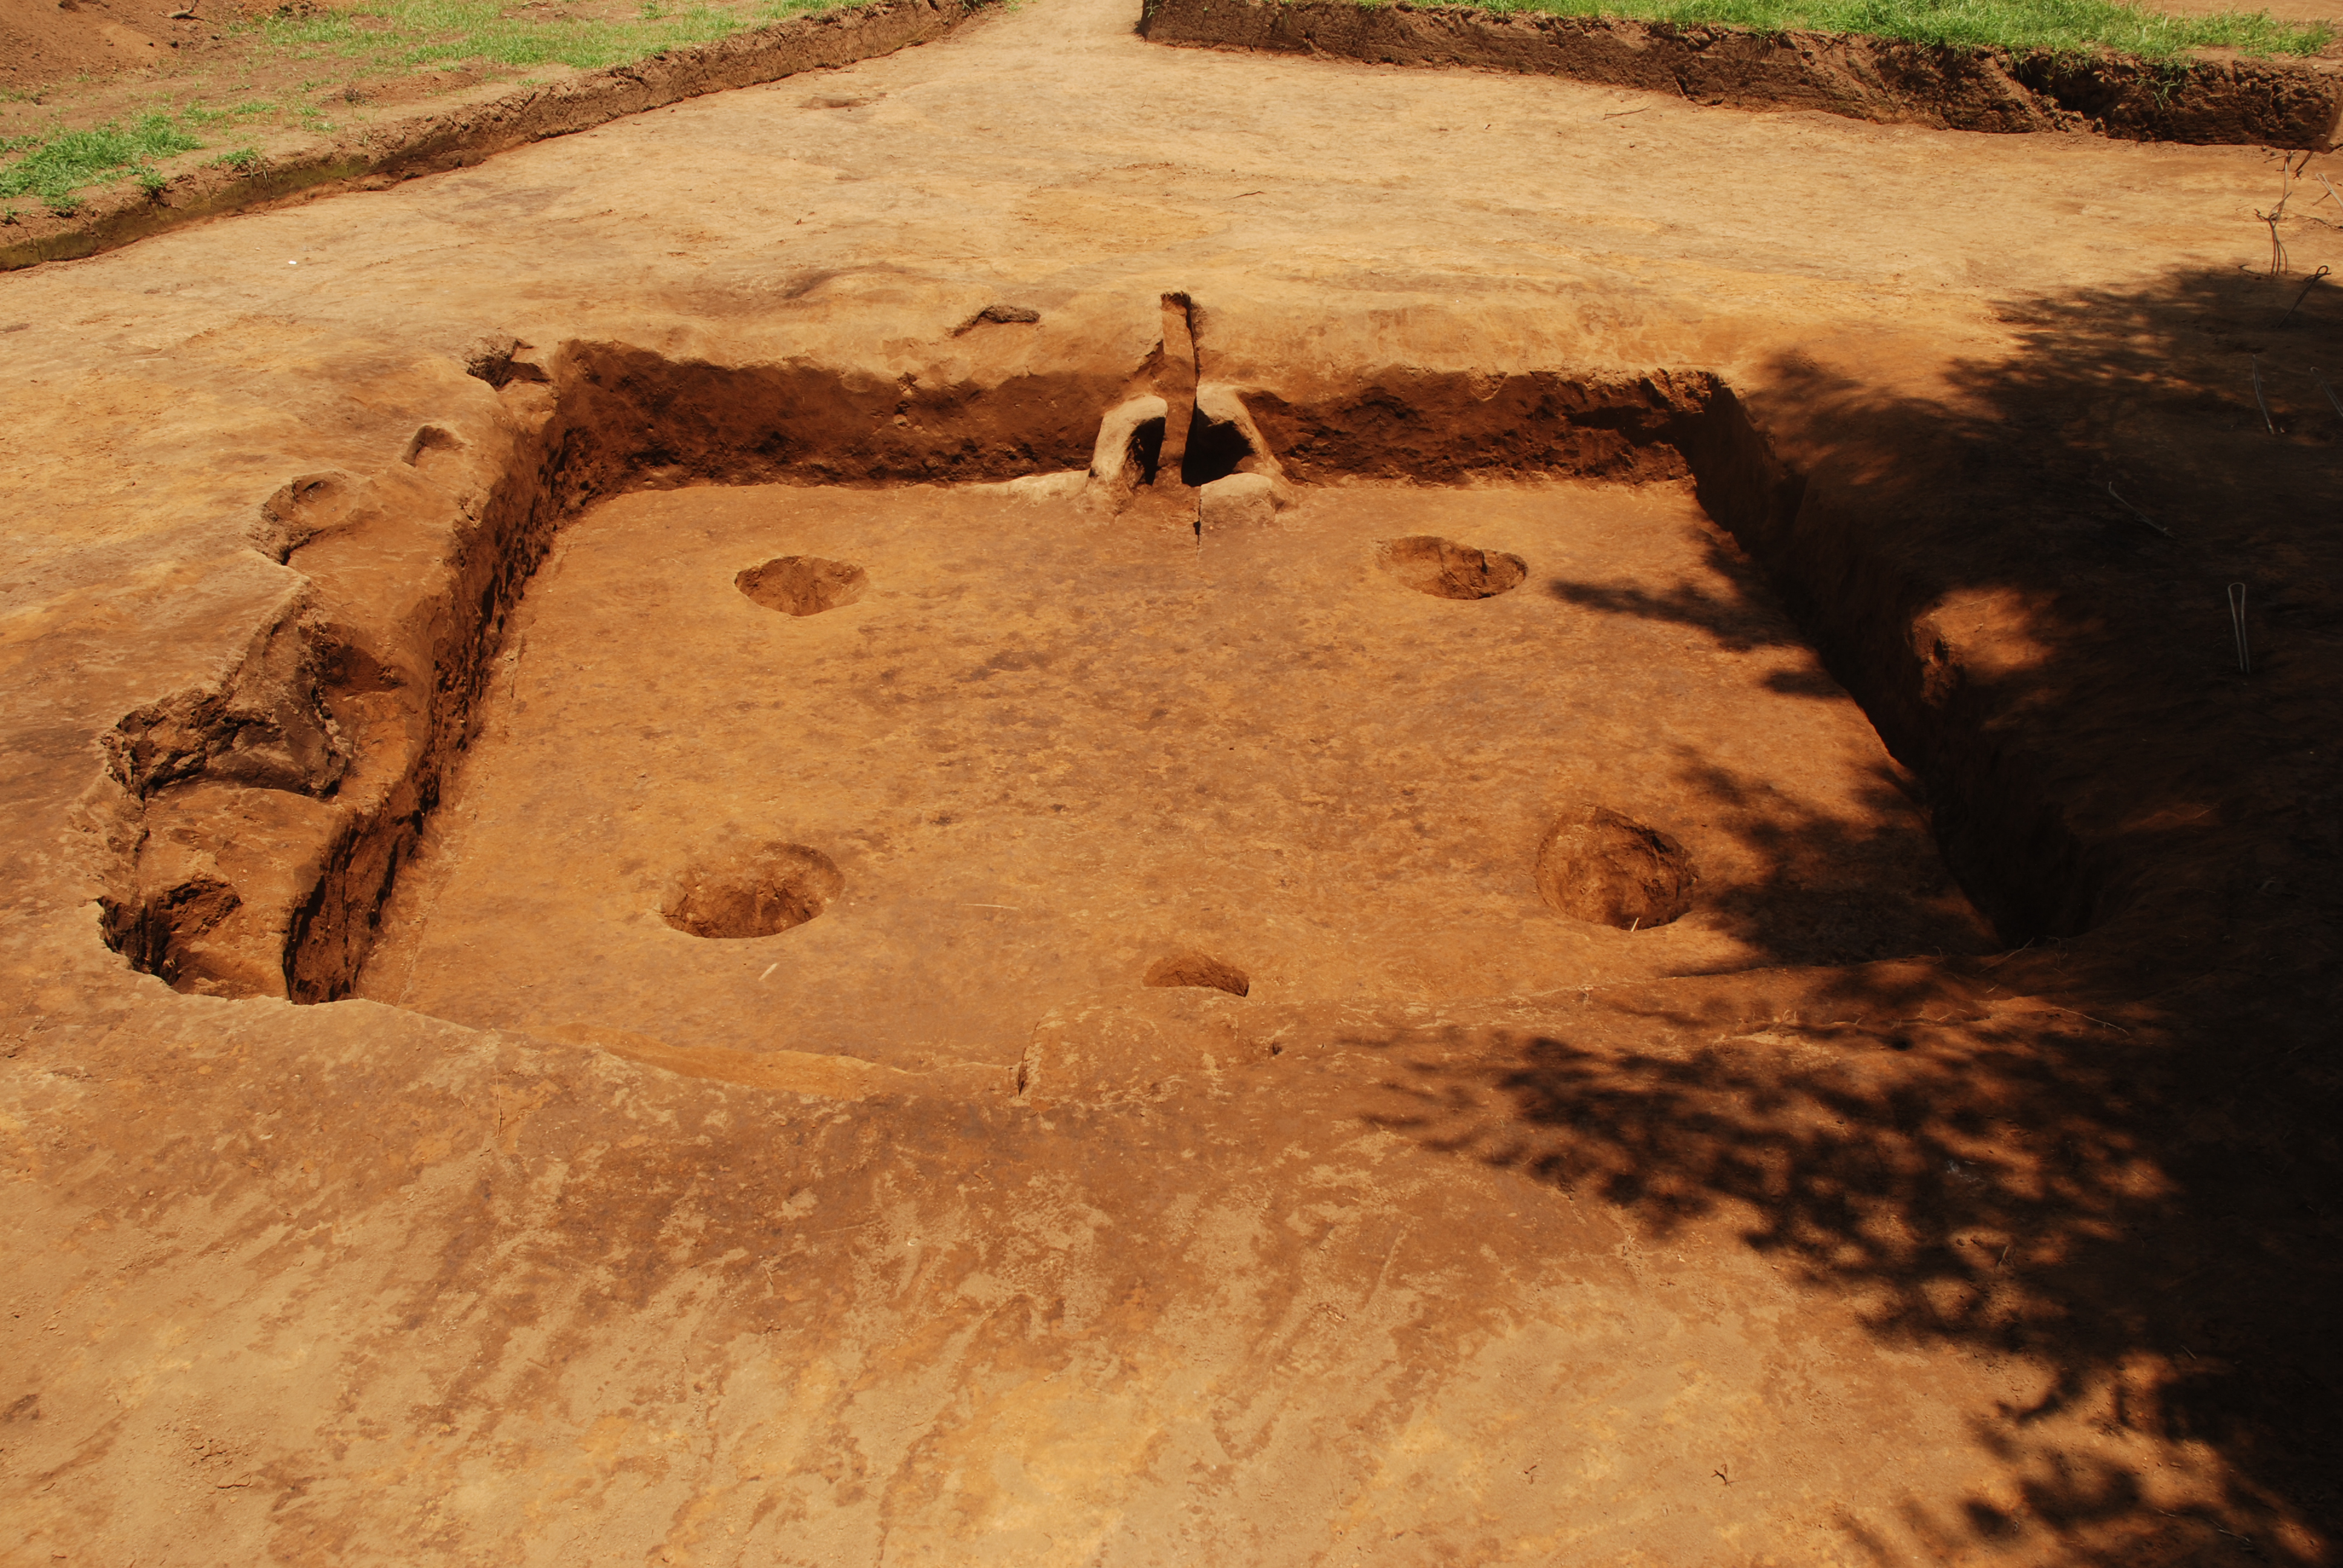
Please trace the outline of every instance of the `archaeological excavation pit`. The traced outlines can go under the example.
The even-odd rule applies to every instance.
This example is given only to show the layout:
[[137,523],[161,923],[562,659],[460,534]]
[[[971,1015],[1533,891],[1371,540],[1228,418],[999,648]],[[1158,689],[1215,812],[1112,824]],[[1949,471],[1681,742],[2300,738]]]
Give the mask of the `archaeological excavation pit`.
[[391,480],[306,475],[271,501],[265,544],[311,587],[243,687],[210,709],[133,714],[116,736],[116,773],[142,799],[145,834],[105,905],[115,944],[185,990],[323,1001],[353,995],[477,1026],[709,1048],[851,1055],[899,1066],[1014,1062],[1048,1017],[1172,991],[1230,1005],[1435,1005],[1683,975],[1988,949],[1995,936],[1943,864],[1917,790],[1706,503],[1753,513],[1794,496],[1713,377],[1548,376],[1367,383],[1308,395],[1196,376],[1192,344],[1144,364],[1035,388],[948,389],[922,410],[901,390],[681,363],[608,346],[569,345],[495,394],[521,434],[501,456],[450,430],[414,444]]

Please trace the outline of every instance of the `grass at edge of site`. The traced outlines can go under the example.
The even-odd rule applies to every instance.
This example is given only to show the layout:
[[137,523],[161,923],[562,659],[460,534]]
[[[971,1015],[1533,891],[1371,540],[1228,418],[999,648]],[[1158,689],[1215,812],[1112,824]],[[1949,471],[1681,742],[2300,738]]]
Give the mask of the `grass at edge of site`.
[[37,197],[53,211],[67,214],[75,207],[77,191],[136,172],[151,173],[156,159],[200,148],[202,144],[166,115],[154,113],[127,126],[116,123],[65,133],[52,138],[18,138],[13,142],[0,141],[0,153],[21,152],[21,156],[0,170],[0,199],[29,195]]
[[500,0],[365,0],[346,8],[299,14],[289,7],[251,25],[259,45],[291,58],[347,61],[370,70],[396,72],[479,64],[517,68],[558,64],[586,71],[624,65],[674,48],[710,43],[750,28],[839,7],[852,0],[760,0],[745,6],[670,5],[646,0],[632,19],[582,19],[530,15],[541,7]]
[[1768,33],[1794,28],[1874,36],[1929,45],[2069,53],[2106,50],[2160,62],[2196,48],[2227,48],[2248,55],[2315,55],[2334,35],[2327,25],[2287,23],[2258,10],[2197,15],[2169,15],[2111,0],[1471,0],[1470,8],[1501,14],[1523,12],[1742,27]]
[[[232,28],[256,49],[295,59],[331,61],[342,71],[380,75],[478,65],[510,68],[558,64],[586,71],[624,65],[677,48],[714,42],[741,31],[851,4],[854,0],[763,0],[725,10],[700,2],[679,7],[645,0],[635,17],[618,20],[545,18],[528,15],[535,6],[499,0],[367,0],[348,9],[300,15],[289,9]],[[205,148],[195,131],[222,118],[249,116],[191,107],[49,135],[1,138],[0,205],[12,197],[35,196],[55,215],[70,216],[89,188],[135,176],[151,188],[162,183],[157,160]],[[257,166],[257,153],[246,146],[217,161],[246,172]],[[15,220],[15,209],[0,206],[0,224]],[[307,127],[330,133],[330,123]]]

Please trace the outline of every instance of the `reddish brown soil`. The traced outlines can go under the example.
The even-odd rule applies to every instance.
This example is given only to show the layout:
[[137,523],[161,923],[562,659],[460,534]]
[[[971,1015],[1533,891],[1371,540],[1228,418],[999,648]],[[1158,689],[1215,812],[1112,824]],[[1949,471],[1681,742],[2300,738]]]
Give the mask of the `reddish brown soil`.
[[1383,64],[1478,66],[1662,92],[1714,106],[1815,110],[1869,120],[1996,133],[2087,129],[2133,138],[2323,149],[2332,146],[2343,124],[2343,78],[2328,62],[2221,58],[2157,64],[2110,53],[2082,55],[1920,45],[1866,36],[1522,13],[1494,15],[1455,5],[1359,5],[1353,0],[1149,0],[1141,30],[1157,42],[1327,55]]
[[[0,136],[40,135],[193,106],[230,116],[208,128],[206,146],[156,164],[156,188],[124,178],[83,188],[74,211],[61,214],[29,197],[9,205],[0,224],[0,270],[84,256],[212,216],[336,189],[374,189],[688,98],[847,64],[942,36],[970,13],[959,0],[873,0],[869,4],[754,26],[709,44],[675,48],[630,64],[589,72],[551,64],[521,68],[473,61],[458,68],[404,73],[338,56],[274,48],[252,32],[216,34],[196,20],[167,23],[189,34],[166,60],[92,81],[56,83],[27,74],[30,87],[0,99]],[[588,0],[562,16],[632,15],[618,0]],[[257,155],[247,166],[222,164],[223,146]]]
[[[1152,963],[1198,949],[1242,970],[1256,1008],[1384,1007],[1580,990],[1664,975],[1984,950],[1988,936],[1937,863],[1921,816],[1871,730],[1685,493],[1572,487],[1435,490],[1355,486],[1314,492],[1272,528],[1206,534],[1080,516],[1073,503],[990,491],[699,488],[622,498],[570,523],[516,621],[474,745],[359,981],[358,994],[478,1026],[607,1028],[685,1045],[828,1051],[903,1066],[1020,1060],[1042,1020],[1128,1000]],[[1691,914],[1632,935],[1547,911],[1536,890],[1537,849],[1551,822],[1588,800],[1624,809],[1684,840],[1699,878]],[[836,860],[846,890],[818,920],[763,941],[698,941],[659,916],[663,891],[689,867],[776,839],[808,844]],[[1376,567],[1377,542],[1436,528],[1534,563],[1518,591],[1468,602],[1418,593]],[[854,604],[802,618],[774,613],[735,588],[740,565],[775,552],[851,559],[871,582]],[[1643,604],[1681,606],[1681,619],[1638,618]]]
[[107,75],[125,71],[153,71],[166,67],[176,53],[209,42],[216,31],[216,21],[236,15],[232,6],[213,22],[166,15],[186,7],[157,0],[0,0],[0,88],[22,92],[83,75]]
[[[1750,114],[1492,72],[1401,70],[1147,45],[1105,0],[1044,0],[824,82],[723,94],[514,152],[480,167],[163,236],[118,254],[0,277],[0,1557],[16,1563],[2330,1563],[2334,1391],[2342,263],[2315,159],[2278,220],[2288,276],[2267,277],[2277,160],[2248,151]],[[1580,657],[1507,689],[1579,680],[1624,751],[1735,688],[1876,759],[1996,924],[1993,952],[1775,965],[1701,908],[1659,931],[1755,967],[1477,993],[1282,997],[1271,953],[1219,950],[1277,914],[1265,856],[1200,830],[1152,841],[1242,882],[1230,926],[1061,923],[1071,976],[1020,954],[1008,926],[910,956],[991,984],[977,942],[1090,997],[1040,1019],[1012,1060],[806,1050],[777,1005],[762,1040],[725,1027],[747,1010],[618,945],[603,1019],[480,1029],[361,997],[377,893],[422,830],[460,883],[467,792],[545,805],[503,837],[516,879],[568,873],[698,962],[704,953],[860,939],[865,845],[812,840],[775,776],[845,822],[852,740],[884,779],[928,789],[940,765],[885,731],[884,663],[817,709],[789,669],[749,684],[571,686],[508,623],[612,628],[579,653],[640,672],[666,651],[732,676],[744,648],[897,638],[903,668],[983,669],[996,627],[1073,625],[1095,582],[1106,603],[1163,603],[1153,548],[1197,516],[1144,497],[1035,539],[1038,587],[951,525],[1020,511],[964,488],[1090,462],[1102,412],[1237,389],[1290,487],[1296,540],[1201,623],[1272,630],[1282,584],[1322,583],[1286,623],[1333,626],[1341,606],[1386,605],[1383,641],[1327,655],[1366,687],[1343,732],[1383,733],[1331,765],[1263,747],[1254,768],[1217,775],[1232,819],[1284,828],[1280,782],[1324,780],[1328,811],[1389,796],[1389,755],[1469,799],[1396,669],[1470,695],[1454,628],[1534,624]],[[1066,869],[1008,760],[1065,733],[1093,795],[1168,816],[1198,810],[1105,763],[1200,764],[1159,736],[1031,701],[1052,670],[995,667],[950,731],[1003,764],[984,812],[1002,879]],[[738,819],[799,904],[511,847],[597,841],[662,748],[686,873]],[[508,966],[498,1017],[528,1012],[527,984],[601,985],[568,951],[590,922],[519,896],[499,924],[450,902]],[[1512,590],[1480,600],[1423,595],[1383,572],[1372,538],[1433,534],[1522,557]],[[1465,508],[1584,494],[1613,554],[1645,564],[1552,571],[1547,534],[1489,535]],[[869,568],[860,600],[795,618],[752,604],[732,576],[786,554]],[[1493,967],[1567,930],[1535,883],[1550,818],[1517,810]],[[711,548],[689,509],[841,504],[887,551],[817,534]],[[1182,705],[1304,715],[1332,690],[1224,652]],[[1100,678],[1135,697],[1177,623],[1093,637]],[[1417,836],[1360,809],[1369,867],[1423,841],[1461,858],[1503,835]],[[1553,780],[1581,753],[1489,747],[1492,779]],[[1388,917],[1322,891],[1313,952]],[[692,938],[664,911],[748,923],[816,912],[762,938]],[[519,711],[517,686],[600,748],[564,754]],[[586,547],[612,518],[666,518],[605,567]],[[1785,615],[1843,698],[1761,689],[1763,673],[1812,674]],[[1353,539],[1323,510],[1356,489],[1394,514]],[[2225,590],[2243,584],[2255,669],[2236,666]],[[903,841],[967,874],[949,824]],[[756,738],[757,703],[800,725],[801,745]],[[1652,932],[1593,930],[1590,950],[1652,951]],[[1777,765],[1807,799],[1846,769]]]

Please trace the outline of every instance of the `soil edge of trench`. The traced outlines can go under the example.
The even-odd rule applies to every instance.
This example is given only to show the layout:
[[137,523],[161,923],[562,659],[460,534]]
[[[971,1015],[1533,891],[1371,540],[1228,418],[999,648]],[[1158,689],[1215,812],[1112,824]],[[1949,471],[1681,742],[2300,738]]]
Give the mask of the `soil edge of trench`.
[[1156,44],[1330,56],[1373,64],[1493,69],[1656,92],[1701,105],[1753,110],[1817,111],[1870,122],[1994,133],[2083,132],[2131,140],[2332,150],[2343,127],[2343,73],[2309,62],[2198,57],[2158,62],[2110,52],[2004,51],[1806,30],[1763,31],[1705,24],[1682,25],[1614,17],[1491,13],[1453,5],[1363,4],[1358,0],[1147,0],[1138,32]]

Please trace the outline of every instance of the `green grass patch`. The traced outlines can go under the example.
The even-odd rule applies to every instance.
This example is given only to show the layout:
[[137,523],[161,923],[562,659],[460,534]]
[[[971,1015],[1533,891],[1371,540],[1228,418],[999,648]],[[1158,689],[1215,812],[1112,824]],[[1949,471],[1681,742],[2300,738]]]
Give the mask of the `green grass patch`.
[[179,110],[179,118],[189,126],[203,127],[231,120],[271,119],[280,112],[276,105],[264,102],[244,102],[216,107],[199,103],[191,103]]
[[202,144],[165,114],[152,114],[129,126],[114,122],[44,139],[0,171],[0,198],[33,194],[58,214],[70,213],[79,205],[78,191],[138,172],[145,181],[154,159],[199,148]]
[[551,19],[529,15],[528,8],[484,0],[370,0],[357,6],[305,15],[273,15],[258,22],[256,30],[266,43],[301,59],[337,57],[373,71],[417,70],[470,65],[518,67],[555,64],[588,70],[624,64],[677,47],[712,42],[762,23],[830,8],[840,0],[769,0],[752,6],[721,9],[702,3],[669,8],[652,0],[631,20]]
[[2321,51],[2332,35],[2325,25],[2284,23],[2260,11],[2194,15],[2167,15],[2107,0],[1483,0],[1473,8],[1501,13],[1531,12],[1566,15],[1602,15],[1691,25],[1724,25],[1765,31],[1796,28],[1871,35],[1926,44],[2072,52],[2102,48],[2160,60],[2195,47],[2223,47],[2258,55],[2311,55]]

